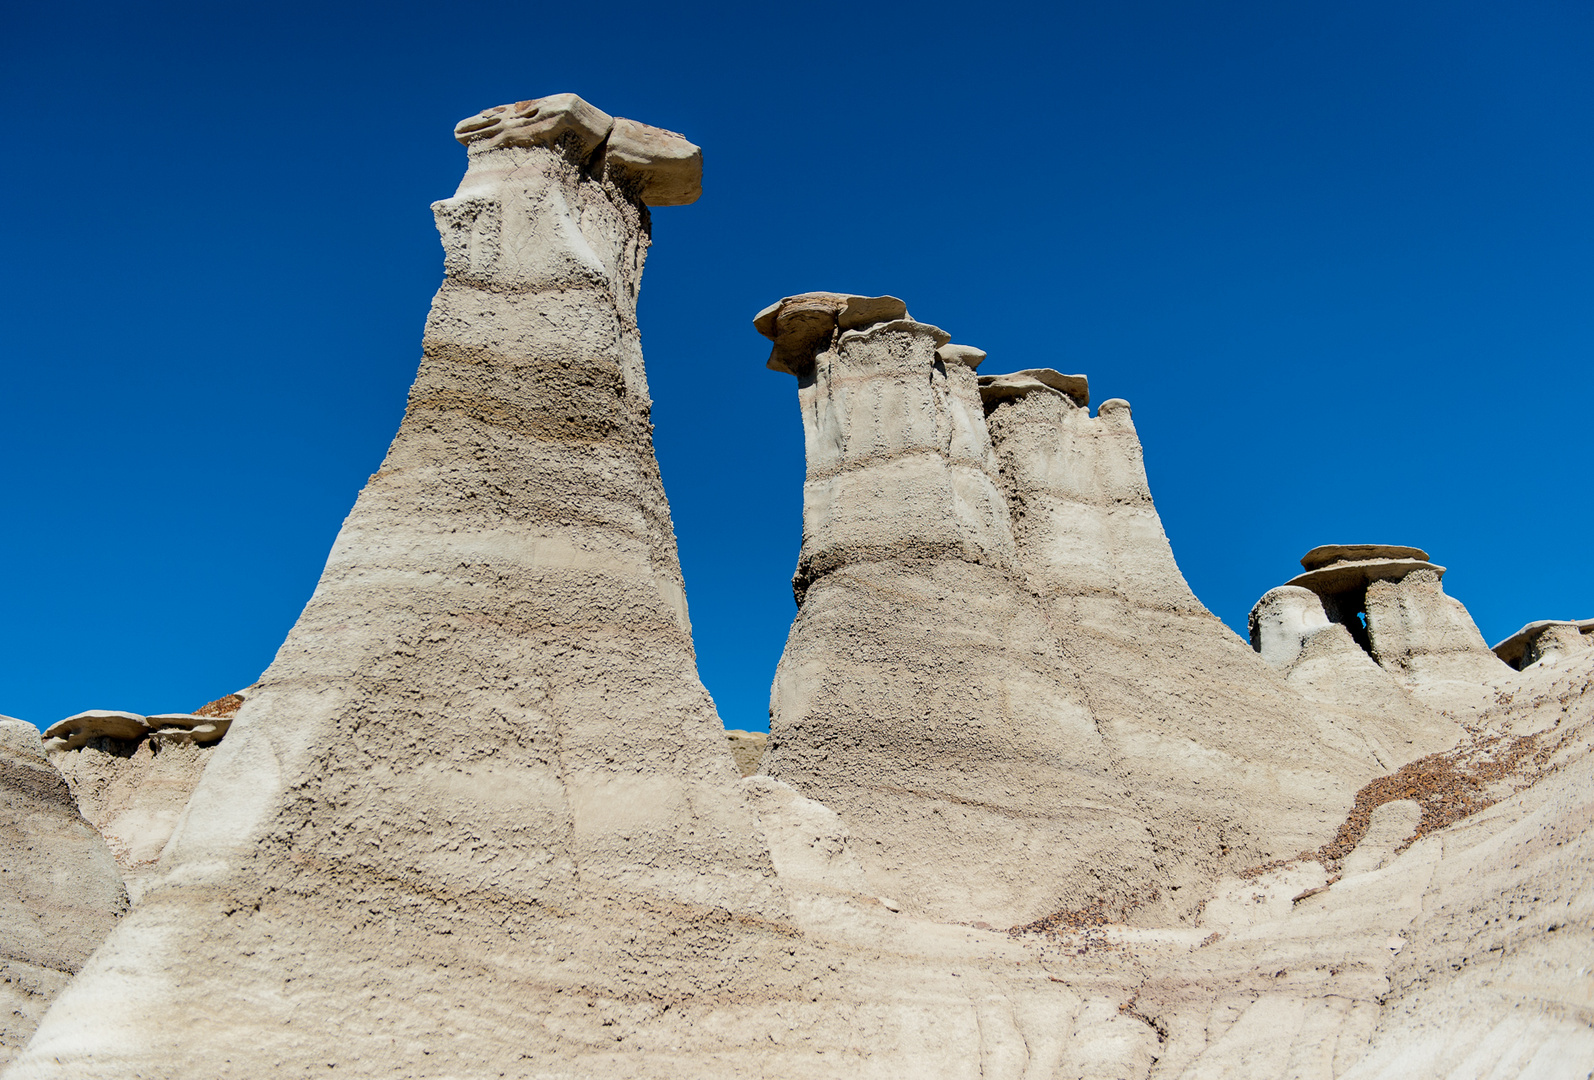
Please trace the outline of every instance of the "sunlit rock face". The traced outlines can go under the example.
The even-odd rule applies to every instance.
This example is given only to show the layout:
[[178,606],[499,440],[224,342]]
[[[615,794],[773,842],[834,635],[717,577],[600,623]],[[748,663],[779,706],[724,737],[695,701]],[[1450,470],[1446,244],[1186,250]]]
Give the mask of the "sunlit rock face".
[[[212,715],[93,713],[63,720],[45,759],[32,728],[0,722],[0,961],[11,1019],[0,1027],[0,1054],[40,1026],[4,1078],[384,1078],[1023,1078],[1583,1076],[1594,1053],[1586,1009],[1594,927],[1594,658],[1579,623],[1532,624],[1486,663],[1424,552],[1373,544],[1314,548],[1301,576],[1261,601],[1251,650],[1208,615],[1185,583],[1156,513],[1128,403],[1109,399],[1092,415],[1086,378],[1040,368],[978,376],[984,354],[911,317],[901,299],[826,293],[789,297],[758,315],[774,369],[796,376],[809,464],[794,592],[800,607],[773,685],[773,738],[722,730],[696,674],[672,529],[653,457],[635,307],[650,210],[696,197],[701,154],[685,139],[561,95],[489,109],[458,126],[470,167],[457,195],[435,206],[447,263],[407,413],[381,470],[358,497],[305,614],[225,732]],[[140,900],[84,963],[126,906],[111,851],[138,866]],[[58,762],[112,843],[96,838],[50,761]]]
[[811,293],[788,299],[761,318],[775,342],[771,364],[796,374],[808,456],[803,534],[794,586],[800,605],[772,690],[770,745],[761,770],[838,813],[851,834],[869,887],[923,916],[1011,925],[1092,901],[1123,903],[1136,866],[1151,868],[1153,851],[1054,636],[1016,568],[1011,522],[970,359],[979,351],[950,349],[947,334],[878,299]]
[[114,857],[96,830],[80,814],[65,780],[48,761],[38,728],[10,717],[0,717],[0,1068],[23,1048],[50,1004],[127,910],[128,900]]
[[[617,989],[644,969],[701,983],[672,959],[703,947],[700,931],[658,928],[673,909],[712,904],[772,915],[769,861],[712,704],[697,676],[674,535],[651,443],[649,401],[634,307],[649,239],[649,192],[672,204],[695,198],[700,153],[679,135],[611,118],[570,94],[488,111],[459,125],[469,165],[456,195],[434,205],[447,271],[426,325],[422,360],[397,437],[344,523],[312,599],[210,762],[145,899],[57,1008],[23,1067],[28,1075],[170,1075],[261,1075],[275,1061],[300,1069],[319,1057],[389,1064],[467,1001],[482,1025],[504,1024],[529,986],[580,983],[569,957],[601,955]],[[129,998],[161,1004],[159,1024],[143,1008],[106,1011],[105,1000]],[[630,910],[630,937],[597,931]],[[362,1001],[360,1023],[346,1023],[349,1001]]]

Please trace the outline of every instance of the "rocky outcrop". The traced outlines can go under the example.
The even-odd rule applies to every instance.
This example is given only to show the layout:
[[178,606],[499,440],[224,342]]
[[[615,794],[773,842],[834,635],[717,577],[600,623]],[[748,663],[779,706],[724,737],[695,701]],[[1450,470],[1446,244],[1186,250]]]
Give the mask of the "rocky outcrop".
[[0,716],[0,1067],[24,1046],[48,1006],[128,908],[128,900],[112,855],[93,827],[79,813],[65,781],[47,761],[38,729],[22,721]]
[[1541,620],[1527,623],[1517,632],[1493,646],[1491,651],[1514,669],[1519,671],[1545,660],[1553,663],[1563,657],[1594,648],[1594,619],[1579,620]]
[[1012,517],[1018,563],[1075,672],[1090,714],[1131,787],[1156,848],[1156,875],[1141,873],[1145,893],[1167,907],[1148,904],[1147,918],[1184,909],[1199,883],[1226,868],[1269,861],[1318,845],[1358,785],[1405,759],[1372,733],[1358,713],[1307,703],[1197,600],[1180,572],[1151,495],[1129,402],[1109,398],[1091,416],[1083,377],[1031,371],[1022,380],[1000,377],[980,380],[988,423]]
[[[1006,499],[975,381],[979,350],[953,349],[940,329],[902,317],[885,300],[817,293],[788,298],[756,321],[773,339],[771,367],[795,374],[808,454],[802,545],[793,586],[800,608],[775,676],[771,705],[771,739],[760,770],[840,815],[852,837],[870,892],[894,897],[906,911],[937,918],[1012,924],[1092,900],[1128,903],[1134,868],[1152,861],[1151,844],[1037,602],[1022,586]],[[977,876],[950,870],[977,864]]]
[[[1300,559],[1304,572],[1289,581],[1286,588],[1309,591],[1317,598],[1326,621],[1339,627],[1387,674],[1427,707],[1466,716],[1483,707],[1507,670],[1489,649],[1463,605],[1445,594],[1440,581],[1446,569],[1428,561],[1428,552],[1408,546],[1364,545],[1320,545]],[[1286,602],[1280,589],[1264,596],[1252,613],[1252,644],[1277,666],[1287,667],[1294,662],[1281,619],[1282,604],[1309,609],[1311,604],[1298,591]],[[1337,696],[1354,701],[1368,683],[1366,665],[1339,646],[1334,651],[1350,659],[1346,674],[1353,676]],[[1307,639],[1297,634],[1303,649]]]
[[[58,729],[51,758],[109,807],[122,770],[145,757],[142,793],[163,761],[209,760],[136,905],[60,996],[5,1079],[306,1076],[733,1078],[1320,1077],[1582,1075],[1591,1056],[1586,956],[1594,949],[1594,651],[1569,648],[1566,623],[1521,644],[1538,663],[1482,665],[1425,552],[1364,545],[1319,549],[1252,613],[1253,652],[1215,621],[1184,584],[1153,504],[1127,402],[1107,400],[1092,417],[1087,380],[1044,369],[979,377],[984,353],[912,318],[900,298],[806,293],[760,313],[773,368],[796,375],[808,454],[795,623],[773,687],[774,730],[758,774],[761,733],[724,732],[696,675],[674,538],[654,461],[634,304],[652,205],[691,201],[698,188],[696,146],[560,95],[490,110],[459,125],[470,164],[458,195],[435,206],[447,261],[408,410],[386,460],[354,505],[310,603],[258,687],[187,715],[82,714]],[[13,1038],[94,942],[109,862],[27,731],[0,724],[17,857],[0,868]],[[1430,707],[1451,683],[1467,692],[1463,727]]]
[[[356,1071],[460,1076],[489,1066],[524,1072],[523,1055],[602,1032],[596,1012],[566,1013],[561,993],[616,1002],[718,995],[725,922],[701,913],[737,908],[745,964],[786,940],[784,929],[755,929],[780,912],[767,883],[773,872],[711,702],[697,677],[674,537],[653,451],[635,303],[650,227],[648,201],[689,202],[697,190],[697,148],[669,132],[614,120],[570,94],[490,110],[458,126],[469,164],[457,194],[434,205],[447,271],[426,326],[423,357],[397,437],[344,523],[311,601],[218,748],[142,901],[50,1015],[19,1075],[124,1076],[140,1072],[218,1077],[351,1065]],[[101,1001],[159,998],[164,1022],[151,1025],[139,1009],[106,1017]],[[541,1047],[523,1031],[529,1001],[551,1026]],[[421,1048],[444,1024],[459,1035]]]
[[217,744],[224,737],[247,690],[206,705],[196,713],[144,716],[126,712],[93,710],[71,716],[45,729],[43,744],[51,762],[69,784],[78,809],[101,835],[114,856],[132,901],[139,900]]

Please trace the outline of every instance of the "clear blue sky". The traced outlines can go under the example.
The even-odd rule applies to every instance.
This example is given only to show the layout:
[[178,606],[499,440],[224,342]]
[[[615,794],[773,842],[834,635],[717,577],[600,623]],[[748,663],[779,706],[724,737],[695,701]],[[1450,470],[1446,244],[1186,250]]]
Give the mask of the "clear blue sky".
[[680,542],[702,674],[728,727],[765,727],[769,682],[794,611],[788,584],[799,544],[802,452],[793,381],[767,371],[751,315],[782,295],[816,289],[898,294],[920,318],[988,351],[987,371],[1043,366],[1088,373],[1095,397],[1131,400],[1158,506],[1187,579],[1213,612],[1241,631],[1250,605],[1316,543],[1375,541],[1427,546],[1491,642],[1532,618],[1593,616],[1590,405],[1594,395],[1594,8],[1586,2],[1471,2],[907,4],[75,4],[9,3],[0,16],[0,256],[0,711],[43,724],[83,709],[187,710],[256,679],[308,598],[340,522],[398,426],[442,259],[427,204],[452,192],[465,160],[450,127],[479,108],[555,92],[576,91],[606,111],[682,131],[706,149],[704,196],[695,206],[657,210],[641,313],[661,463]]

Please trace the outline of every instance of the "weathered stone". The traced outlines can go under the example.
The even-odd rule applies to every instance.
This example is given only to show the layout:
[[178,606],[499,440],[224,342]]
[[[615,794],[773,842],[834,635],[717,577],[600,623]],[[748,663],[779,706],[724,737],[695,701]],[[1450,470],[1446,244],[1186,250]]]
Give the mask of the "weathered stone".
[[[981,376],[979,380],[979,392],[987,412],[991,411],[997,403],[1037,392],[1054,391],[1068,397],[1081,408],[1089,407],[1090,397],[1087,377],[1083,375],[1068,375],[1049,369],[1028,369],[1010,374]],[[1114,398],[1127,409],[1128,403]]]
[[936,359],[945,364],[960,364],[972,370],[977,370],[980,364],[986,359],[987,355],[985,351],[970,346],[954,344],[947,344],[938,348],[935,353]]
[[[34,1040],[24,1075],[257,1075],[339,1069],[369,1075],[465,1076],[552,1068],[636,1076],[627,1060],[607,1065],[606,1002],[669,1002],[678,1017],[695,1002],[772,1000],[770,978],[791,938],[758,820],[741,793],[726,736],[696,672],[675,540],[655,458],[635,307],[649,218],[635,191],[590,175],[518,108],[519,125],[475,126],[462,192],[435,207],[449,269],[426,326],[423,358],[398,436],[343,525],[313,597],[211,759],[143,899],[56,1006]],[[818,961],[805,958],[772,993],[794,1003]],[[148,1009],[105,1010],[105,1001],[148,1000],[153,993],[167,1022],[150,1023]],[[628,1006],[624,1023],[662,1028]],[[173,745],[158,757],[208,750]]]
[[630,181],[639,184],[640,199],[649,206],[685,205],[696,201],[701,194],[702,150],[677,133],[623,118],[616,118],[606,144],[606,167],[623,173]]
[[[797,388],[807,447],[803,540],[793,587],[800,605],[772,690],[771,740],[760,771],[840,815],[870,891],[896,897],[903,909],[942,918],[1019,922],[1120,889],[1126,869],[1149,856],[1145,836],[1039,609],[1015,576],[1010,520],[972,366],[936,362],[947,335],[930,326],[901,318],[830,336],[795,315],[833,310],[832,293],[784,300],[773,323],[778,354],[788,332],[803,335],[798,354],[815,349]],[[975,861],[983,867],[978,877],[947,871]]]
[[766,732],[761,732],[727,729],[726,735],[739,772],[745,777],[757,772],[759,764],[767,746],[768,736]]
[[1286,584],[1307,588],[1326,598],[1363,588],[1375,581],[1397,581],[1418,570],[1430,571],[1442,578],[1446,568],[1421,559],[1409,558],[1375,558],[1362,561],[1335,563],[1304,572],[1290,579]]
[[1353,545],[1329,544],[1313,548],[1300,559],[1303,570],[1312,571],[1338,563],[1374,560],[1411,560],[1426,562],[1430,555],[1424,550],[1408,546],[1359,544]]
[[209,745],[222,740],[230,726],[231,720],[227,718],[205,719],[207,718],[193,718],[201,722],[190,724],[165,726],[151,733],[150,738],[159,745]]
[[10,717],[0,717],[0,1068],[26,1044],[47,1007],[127,909],[127,898],[114,861],[103,840],[79,813],[65,781],[46,758],[38,728]]
[[86,745],[91,739],[104,738],[124,740],[139,740],[151,730],[144,717],[134,713],[106,710],[89,710],[57,722],[44,731],[45,746],[51,750],[71,750]]
[[505,148],[547,148],[563,144],[573,147],[577,160],[585,161],[608,137],[615,126],[614,118],[592,106],[575,94],[563,93],[496,107],[461,121],[455,127],[455,138],[474,152],[480,153]]
[[1590,633],[1594,628],[1594,619],[1586,620],[1541,620],[1528,623],[1512,635],[1493,646],[1491,651],[1516,670],[1521,670],[1549,656],[1558,657],[1567,653],[1580,651],[1594,646]]
[[1310,590],[1297,586],[1281,586],[1266,593],[1253,608],[1249,617],[1251,645],[1274,668],[1287,668],[1298,658],[1308,638],[1318,630],[1329,625],[1320,597]]
[[1437,708],[1481,707],[1491,696],[1499,680],[1511,669],[1489,649],[1465,607],[1444,592],[1440,580],[1442,569],[1423,567],[1396,578],[1375,579],[1367,587],[1365,608],[1372,655],[1382,667],[1404,681],[1420,699]]

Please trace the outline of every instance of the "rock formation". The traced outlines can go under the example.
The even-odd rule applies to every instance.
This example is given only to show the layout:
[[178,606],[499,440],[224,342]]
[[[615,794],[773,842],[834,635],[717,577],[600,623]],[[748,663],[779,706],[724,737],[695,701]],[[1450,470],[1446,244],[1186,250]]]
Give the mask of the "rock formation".
[[1553,662],[1564,656],[1594,648],[1594,618],[1574,621],[1542,620],[1527,623],[1517,632],[1493,646],[1491,651],[1514,669],[1519,671],[1545,660]]
[[[1132,868],[1152,860],[1151,845],[1039,607],[1020,582],[1007,506],[975,379],[976,351],[950,346],[945,332],[909,318],[899,300],[816,293],[786,299],[756,320],[774,341],[770,366],[796,374],[808,455],[803,537],[793,588],[801,606],[774,679],[770,742],[761,770],[838,813],[853,837],[871,889],[931,917],[1012,924],[1094,900],[1125,904]],[[980,865],[979,875],[947,875],[947,864]]]
[[[771,915],[770,865],[711,702],[697,677],[673,532],[654,456],[635,304],[650,229],[648,199],[671,205],[696,198],[699,151],[679,135],[604,114],[571,94],[491,109],[458,125],[469,166],[456,195],[434,205],[447,271],[426,326],[422,362],[398,436],[345,522],[310,602],[209,764],[147,895],[40,1030],[22,1075],[121,1076],[169,1071],[179,1059],[194,1076],[256,1075],[267,1061],[295,1071],[339,1059],[389,1076],[442,1021],[414,1005],[450,983],[449,1002],[472,1002],[471,1027],[505,1031],[530,986],[609,986],[616,1001],[655,978],[714,994],[715,963],[684,971],[682,957],[710,949],[725,930],[678,916],[706,904]],[[435,1074],[457,1074],[466,1061],[517,1059],[501,1033],[493,1051],[451,1040],[430,1048]],[[165,1022],[151,1026],[140,1009],[107,1017],[100,1002],[125,992],[130,969],[141,997],[159,997]],[[367,1001],[360,1024],[348,1024],[340,1003]],[[288,989],[265,1000],[256,990],[268,982]]]
[[[1303,573],[1290,580],[1284,588],[1310,592],[1320,604],[1322,621],[1338,627],[1392,679],[1429,707],[1467,714],[1483,706],[1506,669],[1487,646],[1464,606],[1444,593],[1440,580],[1446,569],[1429,561],[1427,552],[1410,546],[1366,545],[1320,545],[1301,558]],[[1306,613],[1300,617],[1318,625],[1319,613],[1301,591],[1287,595],[1276,589],[1260,600],[1252,615],[1252,644],[1278,667],[1294,663],[1282,624],[1275,624],[1284,604]],[[1340,642],[1333,650],[1362,676],[1354,681],[1369,686],[1365,664]],[[1358,696],[1360,688],[1346,686],[1347,693]],[[1322,639],[1338,641],[1338,633]],[[1297,635],[1304,649],[1307,637]]]
[[79,813],[66,783],[47,761],[37,728],[9,717],[0,717],[0,1068],[20,1050],[34,1030],[46,1008],[125,912],[128,899],[111,853],[92,826]]
[[225,735],[242,697],[234,695],[201,708],[198,713],[146,716],[120,711],[90,710],[59,721],[44,732],[44,747],[52,765],[65,777],[79,812],[100,833],[113,854],[132,900],[137,901],[217,745]]
[[[1182,578],[1153,504],[1128,403],[1111,398],[1092,417],[1087,379],[1041,368],[980,377],[984,353],[912,318],[901,299],[820,293],[789,297],[757,316],[775,370],[795,375],[808,457],[794,625],[773,684],[773,735],[724,731],[697,676],[675,542],[654,456],[635,304],[653,207],[693,201],[702,158],[689,141],[559,95],[489,110],[458,125],[469,167],[456,195],[434,206],[446,257],[406,415],[381,469],[359,495],[306,609],[257,687],[191,714],[84,713],[52,727],[48,759],[31,727],[0,722],[6,857],[0,864],[6,1053],[39,1024],[4,1080],[227,1077],[994,1078],[1584,1077],[1594,1056],[1588,965],[1594,938],[1594,657],[1579,623],[1532,624],[1490,653],[1421,550],[1364,545],[1320,547],[1251,613],[1251,649],[1204,610]],[[110,851],[73,807],[72,792],[129,868],[137,903],[84,963],[126,904]]]

